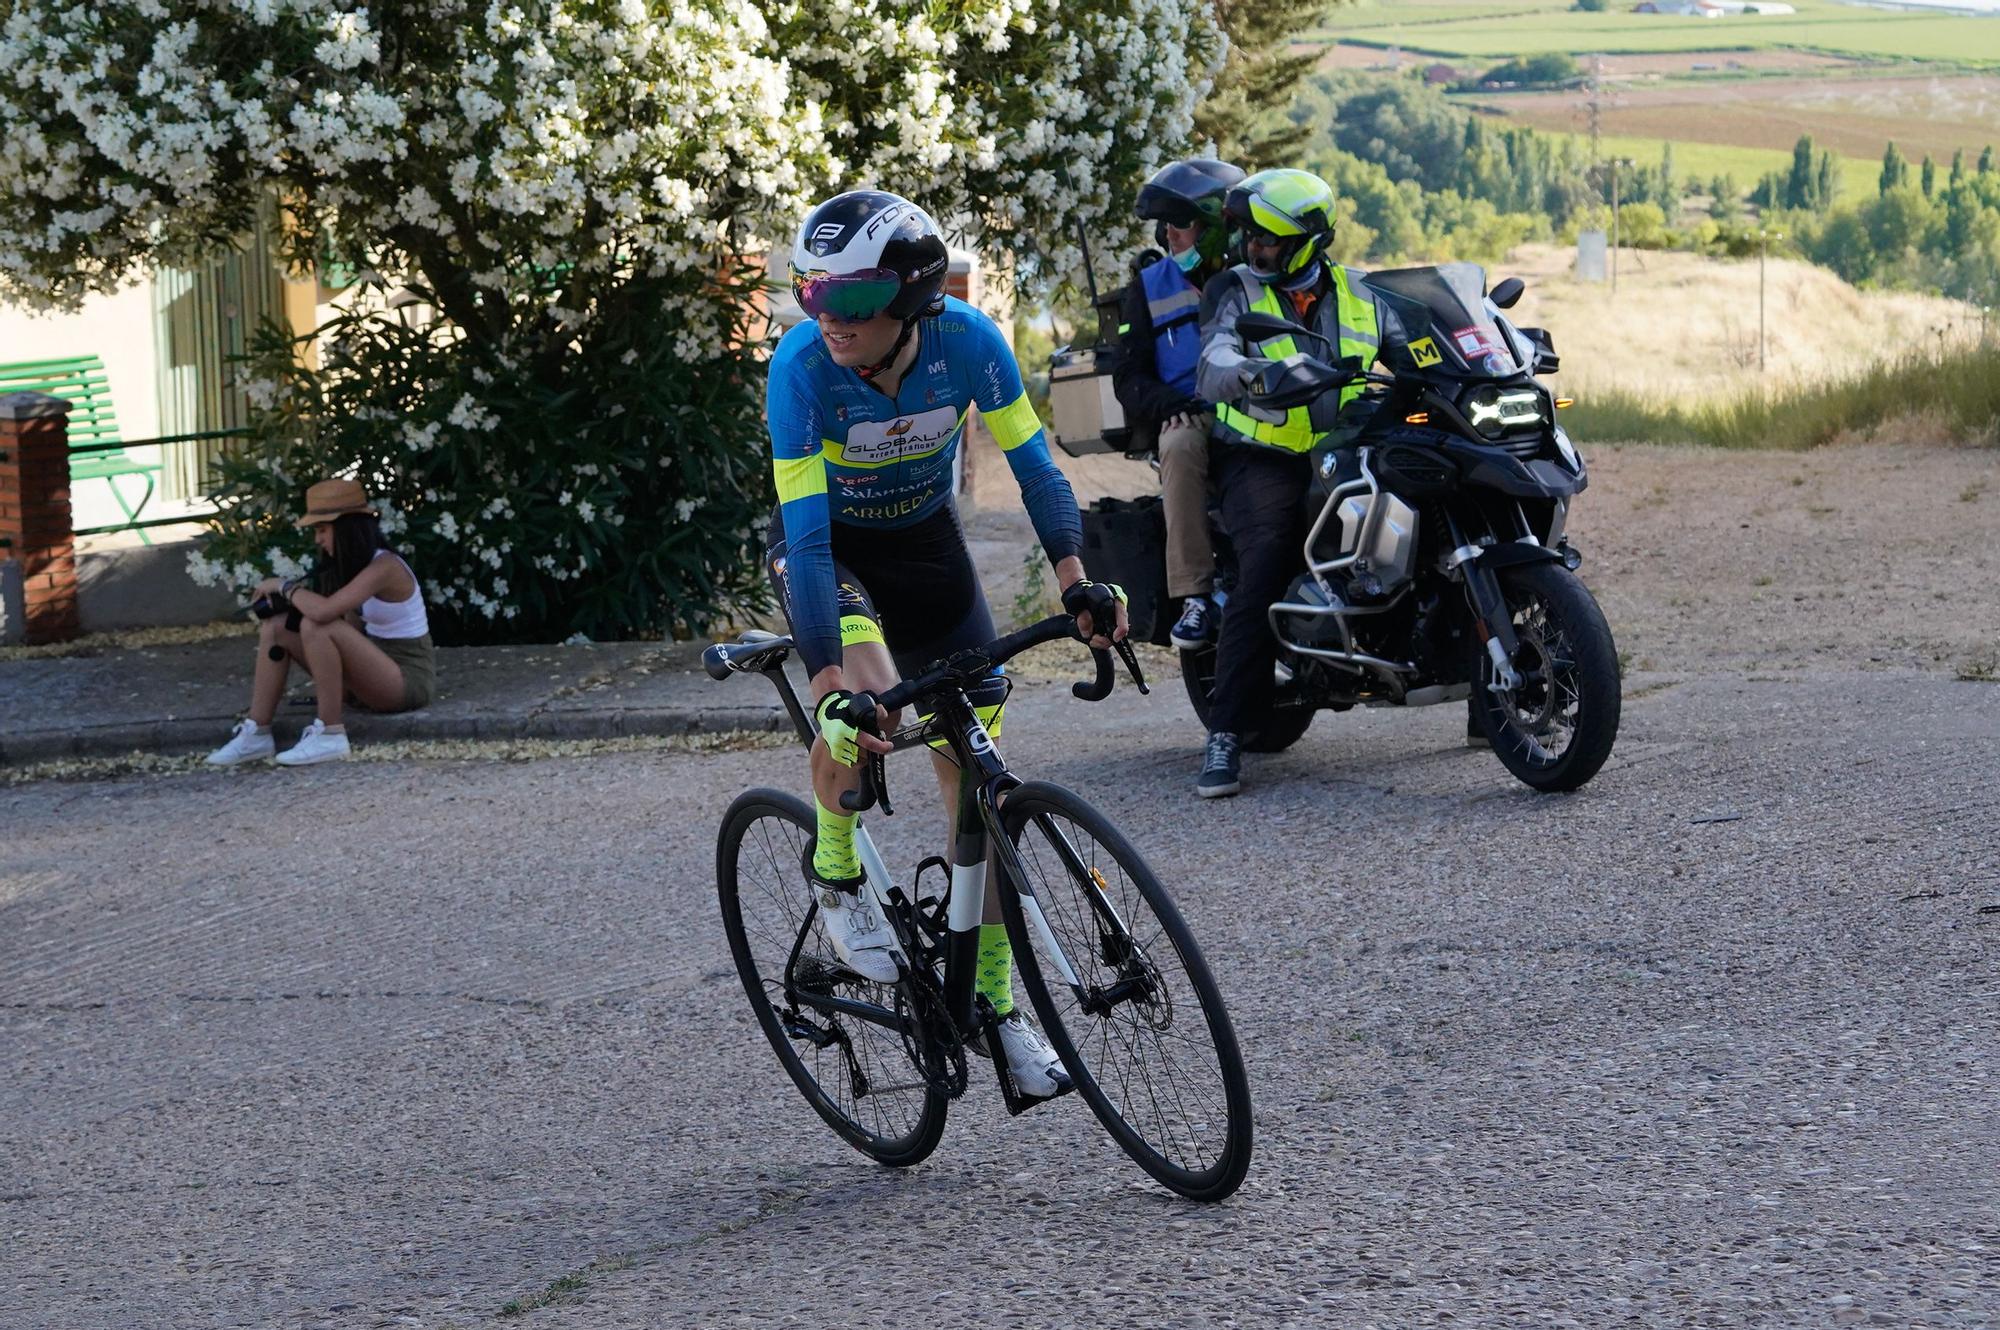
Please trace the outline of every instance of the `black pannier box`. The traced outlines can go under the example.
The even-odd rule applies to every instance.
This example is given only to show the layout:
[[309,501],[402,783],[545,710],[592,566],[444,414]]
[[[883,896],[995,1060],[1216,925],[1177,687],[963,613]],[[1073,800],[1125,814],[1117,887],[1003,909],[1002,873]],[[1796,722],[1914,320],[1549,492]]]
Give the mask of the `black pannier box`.
[[1130,638],[1166,647],[1175,616],[1166,585],[1164,508],[1159,496],[1144,496],[1131,500],[1102,497],[1080,512],[1083,534],[1083,561],[1092,580],[1115,582],[1127,593]]

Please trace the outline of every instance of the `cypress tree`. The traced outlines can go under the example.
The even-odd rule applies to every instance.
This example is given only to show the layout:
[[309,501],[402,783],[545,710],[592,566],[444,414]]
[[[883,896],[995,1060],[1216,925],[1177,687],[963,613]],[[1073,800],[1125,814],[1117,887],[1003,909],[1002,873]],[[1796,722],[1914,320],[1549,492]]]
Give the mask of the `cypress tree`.
[[1908,182],[1908,164],[1898,150],[1892,139],[1886,144],[1878,186],[1878,194],[1885,194]]
[[1813,158],[1813,144],[1810,135],[1802,135],[1795,144],[1792,165],[1786,184],[1783,202],[1786,207],[1804,209],[1814,208],[1817,204]]
[[1195,112],[1195,132],[1212,143],[1218,156],[1249,170],[1288,165],[1310,134],[1312,127],[1294,122],[1287,114],[1296,86],[1320,58],[1316,49],[1297,56],[1289,53],[1291,43],[1321,24],[1336,0],[1216,0],[1215,19],[1230,39],[1230,50],[1210,92]]
[[1923,195],[1928,199],[1934,197],[1936,178],[1936,163],[1930,155],[1926,154],[1922,160],[1920,172],[1920,184]]

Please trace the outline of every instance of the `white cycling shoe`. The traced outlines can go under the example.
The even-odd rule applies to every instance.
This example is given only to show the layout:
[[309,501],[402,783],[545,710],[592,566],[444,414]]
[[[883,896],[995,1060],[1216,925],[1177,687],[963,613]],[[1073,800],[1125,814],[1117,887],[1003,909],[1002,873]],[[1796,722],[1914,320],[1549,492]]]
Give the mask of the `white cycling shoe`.
[[852,891],[815,879],[811,884],[819,905],[822,924],[841,961],[858,975],[877,983],[895,983],[900,976],[894,949],[895,936],[878,911],[873,895],[860,885]]
[[1055,1051],[1051,1048],[1023,1011],[1015,1009],[999,1022],[997,1029],[1001,1045],[1017,1090],[1022,1094],[1038,1098],[1048,1098],[1071,1088],[1072,1080]]

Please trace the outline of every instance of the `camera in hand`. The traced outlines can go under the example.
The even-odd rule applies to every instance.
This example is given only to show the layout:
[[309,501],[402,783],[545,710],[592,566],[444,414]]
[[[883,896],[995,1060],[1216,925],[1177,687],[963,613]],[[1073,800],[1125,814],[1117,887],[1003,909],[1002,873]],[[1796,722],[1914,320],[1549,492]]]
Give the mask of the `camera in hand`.
[[280,591],[272,591],[259,596],[251,604],[250,608],[258,619],[267,619],[292,609],[290,599]]

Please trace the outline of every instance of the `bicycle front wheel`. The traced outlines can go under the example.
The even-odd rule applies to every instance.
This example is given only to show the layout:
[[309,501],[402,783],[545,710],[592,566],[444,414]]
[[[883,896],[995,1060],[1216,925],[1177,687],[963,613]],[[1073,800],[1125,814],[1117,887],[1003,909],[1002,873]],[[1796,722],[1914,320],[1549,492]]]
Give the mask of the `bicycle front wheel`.
[[1140,855],[1107,819],[1070,790],[1036,781],[1011,791],[1000,810],[1003,828],[1015,851],[1006,874],[1021,879],[1000,893],[1016,961],[1037,1014],[1083,1097],[1118,1144],[1151,1176],[1180,1195],[1211,1202],[1234,1193],[1247,1172],[1253,1147],[1248,1080],[1225,1005],[1198,947],[1170,895]]
[[[894,1022],[898,1017],[896,987],[864,981],[843,966],[816,915],[808,924],[813,899],[805,878],[805,861],[816,821],[804,802],[792,795],[768,789],[745,792],[727,811],[718,843],[717,880],[725,931],[751,1007],[782,1065],[814,1110],[849,1143],[884,1164],[904,1168],[930,1156],[942,1136],[948,1100],[912,1066]],[[835,998],[855,1005],[845,1011],[829,1011],[824,1002]]]

